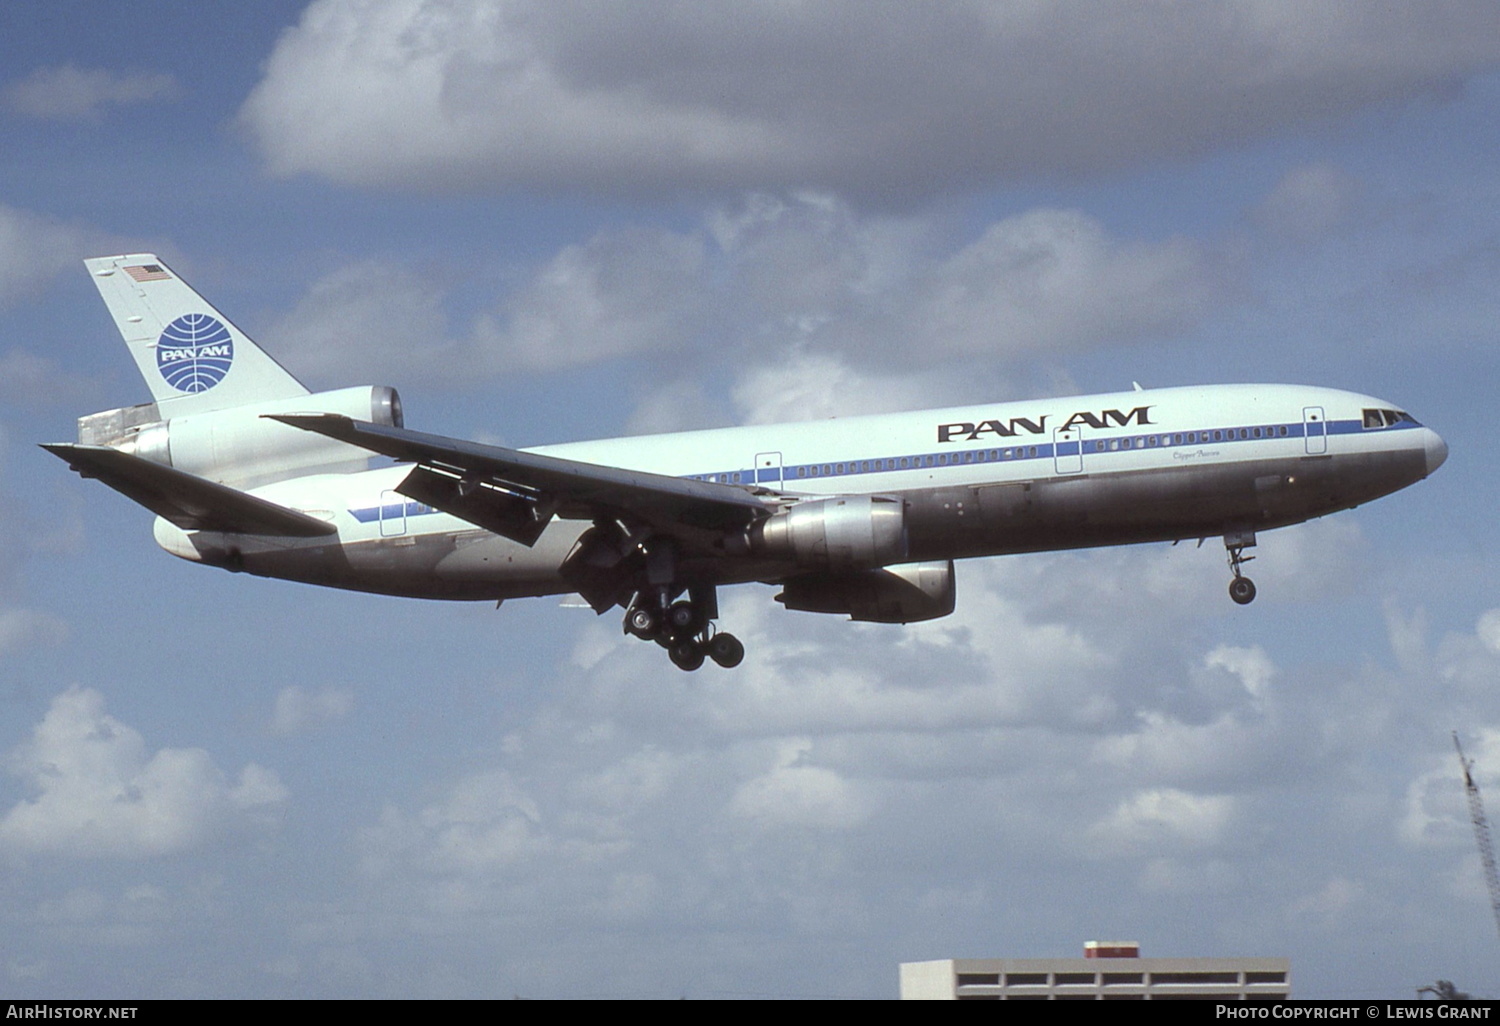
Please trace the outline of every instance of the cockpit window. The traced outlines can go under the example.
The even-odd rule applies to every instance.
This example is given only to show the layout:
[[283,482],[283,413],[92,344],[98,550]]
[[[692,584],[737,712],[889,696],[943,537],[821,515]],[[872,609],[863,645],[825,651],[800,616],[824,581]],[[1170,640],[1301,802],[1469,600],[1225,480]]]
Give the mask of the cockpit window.
[[1420,427],[1417,421],[1405,412],[1392,409],[1373,409],[1367,408],[1362,411],[1363,425],[1364,429],[1376,429],[1394,426],[1400,423],[1406,423]]

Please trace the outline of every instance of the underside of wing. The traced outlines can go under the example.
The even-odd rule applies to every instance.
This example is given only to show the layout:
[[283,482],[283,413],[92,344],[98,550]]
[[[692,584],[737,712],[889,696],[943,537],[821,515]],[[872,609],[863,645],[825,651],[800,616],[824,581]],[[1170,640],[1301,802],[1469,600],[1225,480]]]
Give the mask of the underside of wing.
[[316,537],[336,533],[335,525],[195,475],[107,446],[56,443],[42,445],[86,478],[96,478],[182,529],[299,537]]
[[774,505],[739,487],[587,463],[368,423],[333,414],[277,415],[271,418],[417,465],[397,490],[410,497],[528,546],[534,543],[554,515],[570,519],[617,520],[680,537],[698,531],[719,533],[743,528],[774,511]]

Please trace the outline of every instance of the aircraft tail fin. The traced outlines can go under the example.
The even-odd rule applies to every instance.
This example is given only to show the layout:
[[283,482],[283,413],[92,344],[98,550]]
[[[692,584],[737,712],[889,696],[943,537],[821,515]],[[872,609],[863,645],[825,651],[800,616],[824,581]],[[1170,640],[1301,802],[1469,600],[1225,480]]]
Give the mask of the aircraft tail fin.
[[307,395],[309,390],[207,302],[153,254],[134,254],[86,259],[86,265],[162,415],[167,418]]

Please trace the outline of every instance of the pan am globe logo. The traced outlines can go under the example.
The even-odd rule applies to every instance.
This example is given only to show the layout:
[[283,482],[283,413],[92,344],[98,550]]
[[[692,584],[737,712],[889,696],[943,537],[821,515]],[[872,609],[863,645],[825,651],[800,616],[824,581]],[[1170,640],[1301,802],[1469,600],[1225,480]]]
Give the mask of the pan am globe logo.
[[233,343],[228,329],[224,323],[207,314],[193,313],[175,319],[164,330],[157,343],[157,367],[169,385],[185,393],[201,393],[220,383],[229,371],[233,360]]

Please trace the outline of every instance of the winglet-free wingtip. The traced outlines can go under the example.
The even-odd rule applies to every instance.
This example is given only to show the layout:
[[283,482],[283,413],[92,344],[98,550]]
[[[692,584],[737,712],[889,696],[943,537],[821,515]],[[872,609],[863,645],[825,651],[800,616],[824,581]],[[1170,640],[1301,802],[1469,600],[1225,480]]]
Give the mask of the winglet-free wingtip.
[[74,471],[84,478],[93,478],[97,476],[89,472],[87,468],[75,458],[74,454],[80,447],[74,443],[38,443],[40,447],[61,459],[69,465],[69,469]]
[[260,418],[273,420],[299,429],[321,434],[338,439],[342,439],[352,432],[353,420],[346,415],[330,413],[307,413],[303,414],[262,414]]

